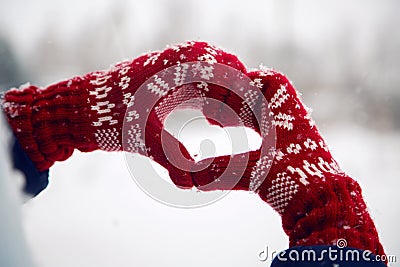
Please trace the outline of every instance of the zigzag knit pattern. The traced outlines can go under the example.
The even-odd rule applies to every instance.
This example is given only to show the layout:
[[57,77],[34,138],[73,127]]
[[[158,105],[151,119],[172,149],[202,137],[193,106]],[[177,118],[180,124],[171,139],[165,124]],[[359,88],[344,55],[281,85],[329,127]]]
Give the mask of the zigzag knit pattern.
[[[359,185],[342,171],[330,153],[310,115],[290,81],[282,74],[271,69],[263,69],[249,72],[236,56],[204,42],[187,42],[164,50],[143,55],[133,60],[116,64],[108,70],[94,72],[57,83],[44,88],[28,85],[18,89],[11,89],[4,96],[3,107],[9,122],[22,146],[39,170],[46,170],[56,162],[69,158],[75,149],[87,152],[99,149],[107,151],[127,150],[149,156],[168,170],[171,178],[176,185],[186,189],[194,186],[207,190],[228,189],[226,181],[215,182],[231,161],[234,167],[229,176],[239,180],[232,189],[254,191],[281,215],[283,227],[289,237],[291,246],[300,245],[335,244],[340,239],[346,239],[349,246],[368,250],[379,255],[384,254],[377,232],[365,205]],[[226,125],[239,125],[237,120],[226,115],[218,105],[190,99],[200,99],[205,97],[212,98],[231,107],[244,125],[255,130],[266,140],[263,129],[267,127],[269,118],[276,132],[276,147],[267,155],[263,155],[260,149],[236,155],[218,157],[208,166],[209,161],[194,162],[182,144],[163,129],[164,120],[173,109],[183,103],[183,107],[200,109],[211,122]],[[244,100],[226,88],[211,83],[203,82],[183,85],[188,71],[184,62],[206,62],[210,66],[199,70],[203,79],[215,78],[219,75],[213,65],[217,63],[233,68],[249,77],[253,86],[259,89],[246,91]],[[159,97],[157,104],[148,111],[148,118],[145,129],[133,123],[128,130],[128,142],[124,144],[122,134],[124,121],[133,122],[144,114],[138,111],[145,106],[148,98]],[[175,65],[174,85],[162,78],[158,72]],[[154,79],[147,86],[146,97],[135,100],[135,93],[147,79]],[[188,162],[187,169],[183,170],[170,163],[172,158],[179,159],[181,153]],[[245,170],[241,177],[236,177],[235,168]],[[260,105],[262,97],[266,99],[268,107]],[[173,149],[176,145],[180,146],[180,152]],[[203,165],[204,169],[200,171],[193,171]],[[257,124],[257,115],[263,119]],[[163,150],[161,138],[165,136]],[[139,109],[130,109],[133,105]],[[212,187],[203,187],[212,183]]]

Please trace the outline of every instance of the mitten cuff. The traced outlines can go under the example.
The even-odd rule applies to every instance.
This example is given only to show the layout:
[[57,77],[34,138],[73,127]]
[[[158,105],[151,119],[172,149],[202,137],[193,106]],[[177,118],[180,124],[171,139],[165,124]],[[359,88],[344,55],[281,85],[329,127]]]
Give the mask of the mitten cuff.
[[306,188],[303,192],[298,194],[289,205],[282,216],[283,227],[289,238],[291,246],[316,245],[330,245],[347,246],[360,249],[368,250],[377,255],[384,255],[383,249],[379,241],[378,235],[365,203],[362,197],[361,189],[357,182],[343,174],[341,175],[332,175],[332,177],[326,177],[326,181],[316,182]]
[[84,79],[77,77],[70,80],[61,82],[50,86],[46,88],[41,88],[31,85],[27,85],[22,88],[9,90],[4,96],[2,106],[8,121],[16,136],[20,143],[22,148],[33,162],[39,171],[43,171],[49,168],[56,161],[61,161],[67,159],[73,152],[74,148],[79,148],[87,151],[94,150],[96,142],[90,141],[93,137],[90,124],[91,111],[87,109],[88,93]]

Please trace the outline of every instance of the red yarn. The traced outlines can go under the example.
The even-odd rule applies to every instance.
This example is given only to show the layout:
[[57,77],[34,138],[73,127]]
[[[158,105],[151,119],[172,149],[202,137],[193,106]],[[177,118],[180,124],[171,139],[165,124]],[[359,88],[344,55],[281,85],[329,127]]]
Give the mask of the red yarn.
[[[207,167],[201,171],[193,171],[206,162],[195,163],[181,143],[163,129],[163,120],[180,102],[197,97],[211,97],[228,105],[238,114],[249,107],[241,98],[225,88],[212,84],[207,84],[208,90],[200,90],[196,86],[185,85],[170,91],[166,90],[161,83],[149,89],[149,94],[158,94],[162,96],[155,109],[149,110],[150,114],[146,126],[145,144],[136,139],[130,143],[131,150],[151,157],[169,171],[171,178],[176,185],[186,188],[203,186],[215,181],[231,162],[235,168],[246,170],[233,190],[254,190],[282,216],[283,227],[290,239],[290,246],[300,245],[335,244],[340,239],[346,239],[348,246],[369,250],[378,255],[384,254],[377,232],[365,205],[359,185],[342,171],[332,157],[324,141],[290,81],[281,73],[268,69],[248,72],[238,58],[204,42],[189,42],[184,44],[168,48],[161,52],[154,52],[113,66],[110,70],[95,72],[60,82],[45,88],[30,86],[20,89],[9,90],[5,95],[3,107],[9,122],[22,146],[40,171],[48,169],[54,162],[64,160],[71,156],[75,149],[87,152],[95,150],[118,151],[124,149],[122,130],[124,120],[134,117],[133,113],[126,118],[126,111],[133,101],[146,103],[146,99],[133,99],[133,95],[146,80],[167,68],[187,62],[198,61],[223,64],[231,67],[248,76],[264,95],[276,130],[276,150],[272,151],[274,158],[263,157],[260,150],[248,152],[248,161],[242,159],[243,154],[219,157],[213,159],[213,168]],[[201,106],[204,115],[213,123],[221,122],[236,126],[238,121],[226,115],[217,103]],[[245,125],[262,134],[254,113],[246,116]],[[173,159],[180,160],[181,152],[187,161],[186,171],[171,164]],[[206,190],[226,189],[227,181],[222,180]],[[265,180],[260,179],[267,165],[270,169]],[[131,129],[133,134],[142,129]],[[194,101],[191,107],[198,108]],[[232,171],[231,178],[237,178]],[[166,139],[160,141],[163,134]]]

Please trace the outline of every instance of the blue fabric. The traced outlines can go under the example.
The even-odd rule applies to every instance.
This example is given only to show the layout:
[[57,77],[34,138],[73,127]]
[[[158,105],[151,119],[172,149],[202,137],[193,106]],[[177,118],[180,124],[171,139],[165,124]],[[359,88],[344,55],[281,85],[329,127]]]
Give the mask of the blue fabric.
[[24,174],[25,180],[24,192],[29,195],[33,197],[37,195],[46,188],[49,182],[48,178],[49,176],[49,170],[41,171],[43,172],[38,171],[34,164],[23,150],[21,146],[15,136],[13,136],[12,153],[13,167],[19,170]]
[[320,245],[316,246],[302,246],[292,247],[279,253],[274,259],[270,267],[287,267],[291,266],[296,267],[333,267],[337,266],[344,267],[386,267],[385,263],[379,260],[379,258],[370,252],[358,249],[348,247],[340,248],[336,246],[325,246]]

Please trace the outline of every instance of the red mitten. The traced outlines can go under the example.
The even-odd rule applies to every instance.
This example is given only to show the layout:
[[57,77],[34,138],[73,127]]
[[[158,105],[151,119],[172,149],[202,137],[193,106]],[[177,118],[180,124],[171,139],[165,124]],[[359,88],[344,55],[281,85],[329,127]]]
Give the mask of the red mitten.
[[[200,171],[192,171],[193,184],[204,190],[231,189],[226,187],[234,177],[241,170],[245,170],[243,175],[233,189],[255,191],[281,215],[283,227],[290,240],[290,246],[309,245],[335,245],[339,239],[345,239],[350,247],[368,250],[378,255],[385,255],[379,240],[378,235],[362,197],[361,189],[357,182],[344,173],[333,158],[310,115],[290,81],[281,73],[268,69],[250,72],[247,74],[260,89],[268,104],[269,116],[264,115],[263,120],[271,119],[271,124],[275,126],[276,142],[275,150],[271,154],[261,155],[261,149],[232,156],[216,157],[211,164],[207,161],[197,163],[196,168],[204,169]],[[226,97],[221,99],[232,107],[239,114],[244,107],[239,98],[226,92]],[[262,135],[259,124],[257,124],[254,115],[249,115],[246,124]],[[262,146],[270,146],[266,135]],[[234,166],[226,175],[226,169],[229,163]],[[252,109],[261,116],[262,109]],[[219,178],[222,172],[227,178]]]
[[[185,77],[185,70],[177,68],[175,83],[165,87],[162,80],[157,80],[157,74],[165,69],[188,62],[196,61],[218,63],[235,68],[239,71],[245,71],[243,64],[234,56],[204,42],[188,42],[183,44],[168,48],[163,51],[146,54],[131,61],[126,61],[118,64],[105,71],[97,71],[70,79],[42,88],[31,85],[27,85],[22,88],[9,90],[4,96],[3,107],[9,123],[13,129],[22,147],[34,163],[39,171],[48,169],[54,162],[65,160],[70,157],[75,149],[86,152],[99,149],[107,151],[119,151],[125,149],[150,157],[167,169],[176,184],[183,187],[192,187],[190,175],[171,164],[167,158],[179,157],[183,156],[190,161],[191,157],[184,147],[173,137],[163,130],[163,121],[170,112],[177,106],[195,96],[199,96],[198,92],[184,88],[191,85],[181,85]],[[126,115],[127,108],[132,107],[146,109],[149,113],[146,123],[145,136],[139,135],[144,131],[133,124],[123,133],[124,122],[128,124],[138,117],[132,108]],[[142,99],[134,99],[135,94],[140,86],[150,78],[155,82],[146,88]],[[155,107],[148,106],[148,99],[155,96],[160,98]],[[129,134],[133,138],[128,144],[123,142],[123,134]],[[174,149],[168,149],[168,145],[175,148],[178,143],[181,151]],[[163,149],[161,139],[163,135],[165,139]],[[167,152],[167,157],[163,150]]]

